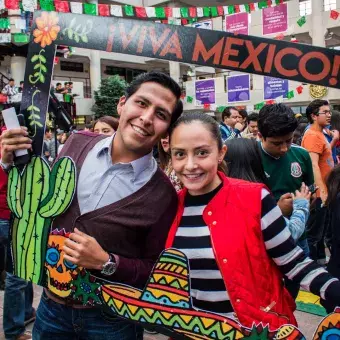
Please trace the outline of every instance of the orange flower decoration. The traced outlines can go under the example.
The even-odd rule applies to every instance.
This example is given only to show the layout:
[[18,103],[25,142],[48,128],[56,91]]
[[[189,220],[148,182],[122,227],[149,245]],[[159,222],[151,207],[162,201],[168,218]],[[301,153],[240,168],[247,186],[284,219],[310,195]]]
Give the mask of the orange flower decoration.
[[50,45],[57,37],[61,27],[57,25],[59,19],[55,12],[47,13],[49,12],[43,12],[41,16],[36,19],[37,29],[34,30],[33,35],[35,37],[34,42],[40,44],[43,49],[46,45]]

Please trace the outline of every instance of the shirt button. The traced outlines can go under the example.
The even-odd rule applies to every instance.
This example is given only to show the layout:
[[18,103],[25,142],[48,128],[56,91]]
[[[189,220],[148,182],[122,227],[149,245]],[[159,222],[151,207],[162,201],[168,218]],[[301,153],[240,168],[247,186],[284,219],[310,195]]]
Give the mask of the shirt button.
[[215,225],[218,223],[215,221],[213,221],[212,224]]
[[208,215],[211,216],[212,214],[211,210],[210,212],[209,210]]
[[225,264],[229,261],[226,259],[227,258],[223,259],[223,263]]

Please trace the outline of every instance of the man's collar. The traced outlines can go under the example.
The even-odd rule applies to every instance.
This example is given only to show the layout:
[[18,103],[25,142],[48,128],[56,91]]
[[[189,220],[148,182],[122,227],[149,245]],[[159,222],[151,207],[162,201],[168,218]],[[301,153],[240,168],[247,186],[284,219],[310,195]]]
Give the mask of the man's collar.
[[264,148],[262,144],[262,140],[260,143],[261,148],[265,154],[272,158],[276,160],[280,159],[282,157],[275,157],[268,153]]

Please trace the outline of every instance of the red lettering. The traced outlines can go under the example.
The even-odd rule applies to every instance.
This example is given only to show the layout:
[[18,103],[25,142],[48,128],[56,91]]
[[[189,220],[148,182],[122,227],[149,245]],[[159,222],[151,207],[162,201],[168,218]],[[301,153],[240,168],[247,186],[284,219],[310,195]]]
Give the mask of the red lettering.
[[110,25],[109,28],[109,32],[107,44],[106,51],[111,52],[112,52],[112,50],[114,39],[115,26],[114,25]]
[[197,62],[199,58],[200,54],[205,62],[207,62],[213,55],[213,63],[215,64],[219,64],[219,63],[221,56],[224,40],[224,38],[222,38],[209,50],[206,49],[204,44],[199,34],[197,34],[194,49],[192,60]]
[[121,39],[122,37],[122,44],[123,50],[125,50],[133,39],[135,35],[136,35],[140,28],[140,25],[134,25],[131,31],[127,36],[125,30],[125,26],[122,22],[121,24],[119,24]]
[[164,31],[161,36],[161,37],[158,38],[156,35],[155,29],[154,27],[150,27],[149,29],[150,37],[152,45],[153,50],[153,54],[156,54],[163,43],[169,35],[171,33],[171,29],[167,28]]
[[160,54],[160,56],[164,57],[165,55],[170,54],[175,54],[178,59],[182,59],[183,58],[182,55],[181,45],[179,39],[177,31],[175,31],[169,40],[164,47]]
[[245,69],[251,65],[252,64],[253,64],[254,70],[258,72],[262,72],[262,69],[258,59],[258,55],[266,48],[268,44],[266,43],[260,43],[255,49],[251,40],[246,40],[245,43],[248,50],[248,52],[249,56],[247,58],[240,67],[241,69]]
[[146,26],[142,26],[140,35],[138,44],[137,53],[141,53],[143,52],[144,44],[146,38],[147,28]]
[[221,62],[222,65],[228,67],[238,68],[239,66],[239,62],[230,60],[229,59],[230,56],[237,56],[239,55],[239,51],[232,48],[232,45],[237,45],[241,46],[243,45],[245,41],[243,39],[231,37],[228,37],[225,46],[223,56]]
[[271,69],[273,64],[275,51],[276,49],[276,45],[272,44],[270,44],[269,47],[268,52],[264,69],[264,72],[269,73],[271,72]]
[[[302,76],[306,79],[312,81],[319,81],[326,77],[329,74],[331,67],[329,59],[321,52],[309,52],[303,56],[300,60],[299,65],[299,70]],[[306,65],[309,60],[313,59],[313,58],[321,60],[323,64],[323,69],[322,71],[317,73],[318,74],[311,74],[311,73],[307,71]]]
[[329,79],[329,83],[331,86],[335,86],[337,84],[338,80],[338,74],[340,66],[340,56],[338,55],[337,54],[334,58],[332,72],[331,76],[333,77]]
[[[298,70],[297,72],[296,68],[291,70],[287,69],[282,66],[282,58],[290,54],[297,56],[295,57],[300,57],[303,53],[299,50],[295,48],[290,47],[282,49],[278,52],[274,60],[274,64],[276,69],[279,73],[285,77],[293,77],[297,75],[298,75]],[[293,64],[295,63],[291,63],[289,64]]]

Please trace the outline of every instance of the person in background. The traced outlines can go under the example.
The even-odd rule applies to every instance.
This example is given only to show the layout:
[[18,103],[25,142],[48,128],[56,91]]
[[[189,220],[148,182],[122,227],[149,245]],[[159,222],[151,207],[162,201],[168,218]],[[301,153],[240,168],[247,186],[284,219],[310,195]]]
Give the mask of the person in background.
[[64,92],[63,91],[62,85],[59,81],[57,84],[56,82],[55,92],[60,94]]
[[253,112],[248,115],[246,119],[247,119],[247,126],[241,134],[242,137],[245,138],[258,140],[258,118],[259,117],[258,113]]
[[293,140],[293,144],[295,144],[301,146],[301,144],[304,132],[305,132],[308,125],[308,119],[304,117],[298,119],[298,125],[295,131],[294,130]]
[[86,124],[84,128],[84,132],[85,131],[93,132],[93,128],[92,124]]
[[69,137],[70,137],[71,133],[69,132],[63,132],[61,136],[60,141],[58,147],[58,156],[64,146]]
[[[331,123],[331,129],[334,133],[336,130],[339,134],[340,132],[340,112],[335,110],[332,110]],[[339,164],[340,162],[340,140],[338,140],[335,144],[333,148],[334,151],[333,158],[335,164]]]
[[235,128],[239,130],[241,132],[245,131],[244,130],[247,126],[247,120],[248,114],[246,110],[242,109],[241,109],[237,111],[239,112],[239,118],[237,120],[237,125],[236,123]]
[[18,93],[22,93],[23,91],[24,85],[24,81],[20,81],[20,85],[18,89]]
[[117,131],[119,124],[119,120],[111,116],[103,116],[96,120],[93,126],[93,132],[99,134],[108,135],[106,136],[111,136]]
[[194,306],[201,309],[237,318],[243,326],[251,328],[255,324],[262,323],[268,325],[268,330],[273,331],[285,324],[297,325],[294,315],[295,303],[282,285],[282,274],[286,275],[307,290],[319,295],[334,306],[340,304],[340,282],[332,276],[323,268],[304,255],[302,249],[297,246],[281,213],[274,199],[264,185],[227,177],[218,168],[222,164],[227,147],[223,145],[218,124],[210,117],[201,113],[190,113],[182,115],[174,125],[170,133],[171,154],[173,167],[185,188],[178,193],[179,201],[176,217],[170,230],[165,248],[173,247],[185,253],[189,260],[192,300]]
[[313,260],[318,260],[320,264],[326,264],[326,257],[324,241],[324,235],[326,230],[327,212],[325,205],[327,198],[326,178],[334,166],[331,145],[322,131],[331,123],[331,111],[328,101],[318,99],[313,101],[307,106],[306,113],[308,119],[311,125],[306,131],[303,137],[301,145],[309,152],[312,162],[315,183],[318,188],[317,193],[317,198],[312,207],[311,211],[311,215],[307,225],[307,234],[311,257]]
[[236,107],[226,107],[223,112],[222,115],[222,122],[220,122],[220,130],[222,138],[224,142],[231,139],[240,137],[240,131],[234,128],[237,123],[241,118],[241,117]]
[[18,91],[15,85],[14,79],[12,77],[10,80],[9,78],[9,83],[2,89],[1,93],[8,96],[9,97],[13,96],[18,93]]

